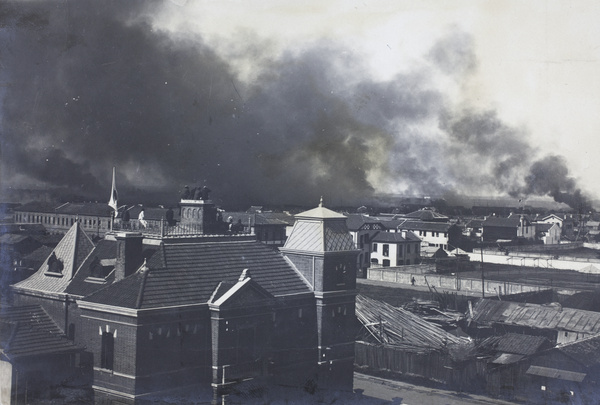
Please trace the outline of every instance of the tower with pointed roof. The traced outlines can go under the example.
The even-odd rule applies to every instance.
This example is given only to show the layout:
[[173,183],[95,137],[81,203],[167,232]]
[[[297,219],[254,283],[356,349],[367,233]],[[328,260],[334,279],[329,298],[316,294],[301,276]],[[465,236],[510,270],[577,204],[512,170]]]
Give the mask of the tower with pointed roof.
[[318,207],[296,215],[296,222],[286,243],[280,250],[295,266],[311,287],[315,295],[317,316],[318,350],[318,386],[322,388],[340,389],[345,390],[352,389],[354,353],[354,339],[357,256],[360,251],[356,249],[346,224],[346,217],[336,212],[324,207],[322,199]]

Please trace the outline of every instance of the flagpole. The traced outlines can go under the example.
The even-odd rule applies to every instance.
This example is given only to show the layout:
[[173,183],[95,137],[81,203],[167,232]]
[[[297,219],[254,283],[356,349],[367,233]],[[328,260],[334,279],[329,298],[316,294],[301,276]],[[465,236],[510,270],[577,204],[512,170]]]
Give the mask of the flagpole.
[[111,214],[111,224],[110,229],[113,230],[114,226],[114,221],[118,212],[118,203],[117,205],[118,196],[116,188],[116,167],[113,167],[112,179],[111,192],[110,198],[108,204],[113,210]]

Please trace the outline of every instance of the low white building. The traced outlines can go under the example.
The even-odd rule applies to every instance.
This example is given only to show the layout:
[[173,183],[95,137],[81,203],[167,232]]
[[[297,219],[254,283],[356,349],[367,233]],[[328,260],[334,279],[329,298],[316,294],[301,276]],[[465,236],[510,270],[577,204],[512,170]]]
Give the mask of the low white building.
[[371,248],[371,266],[393,267],[398,266],[416,264],[420,263],[420,247],[421,241],[417,236],[410,232],[401,232],[397,233],[381,232],[372,239]]

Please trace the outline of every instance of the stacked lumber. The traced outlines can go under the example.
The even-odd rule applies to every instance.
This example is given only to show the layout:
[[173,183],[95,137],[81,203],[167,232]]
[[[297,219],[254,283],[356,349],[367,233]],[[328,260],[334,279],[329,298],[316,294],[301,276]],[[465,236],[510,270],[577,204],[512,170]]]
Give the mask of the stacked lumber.
[[422,319],[418,316],[408,311],[374,299],[359,294],[356,298],[356,315],[363,327],[375,341],[384,344],[404,348],[421,350],[426,349],[433,350],[446,348],[450,345],[466,343],[470,340],[452,335],[441,328]]

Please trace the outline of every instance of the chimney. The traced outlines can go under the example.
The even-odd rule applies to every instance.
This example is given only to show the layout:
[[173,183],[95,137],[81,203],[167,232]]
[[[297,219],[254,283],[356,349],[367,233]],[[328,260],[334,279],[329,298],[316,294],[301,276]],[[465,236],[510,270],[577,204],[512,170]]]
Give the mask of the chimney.
[[117,254],[115,268],[115,281],[118,281],[134,273],[143,262],[142,247],[142,234],[137,232],[120,232],[115,235],[117,242]]

